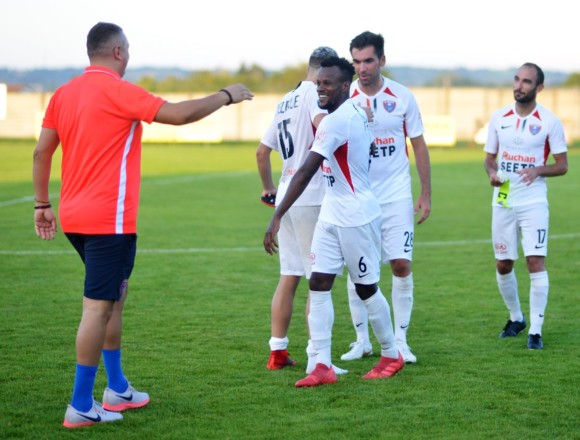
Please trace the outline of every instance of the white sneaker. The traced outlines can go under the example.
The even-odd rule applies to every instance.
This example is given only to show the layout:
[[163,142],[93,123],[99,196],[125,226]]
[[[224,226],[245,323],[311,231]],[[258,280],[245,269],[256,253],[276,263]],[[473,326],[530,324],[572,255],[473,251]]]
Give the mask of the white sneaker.
[[363,341],[357,341],[350,344],[351,350],[341,356],[341,360],[345,361],[349,361],[358,359],[369,356],[373,354],[372,347],[370,343],[365,344]]
[[123,415],[117,412],[106,411],[99,402],[93,400],[93,407],[87,412],[80,412],[70,405],[68,405],[63,424],[66,428],[77,428],[92,425],[98,423],[117,421],[123,419]]
[[103,395],[103,408],[109,411],[123,411],[123,410],[139,408],[148,404],[150,400],[149,395],[144,392],[138,392],[129,382],[127,390],[123,393],[118,393],[109,388],[106,388]]
[[412,353],[410,347],[405,343],[401,344],[398,344],[398,349],[402,356],[406,364],[414,364],[418,361],[417,360],[416,356]]

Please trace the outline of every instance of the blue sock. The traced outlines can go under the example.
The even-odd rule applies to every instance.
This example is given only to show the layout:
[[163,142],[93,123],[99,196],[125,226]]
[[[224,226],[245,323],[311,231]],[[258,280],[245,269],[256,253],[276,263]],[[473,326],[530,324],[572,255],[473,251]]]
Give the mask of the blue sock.
[[107,350],[103,349],[102,353],[108,381],[108,388],[109,388],[119,393],[122,393],[126,391],[128,387],[128,382],[123,372],[121,364],[121,349],[113,350]]
[[93,407],[93,390],[98,367],[99,366],[89,366],[81,365],[77,363],[76,368],[75,380],[71,404],[76,410],[83,412],[87,412]]

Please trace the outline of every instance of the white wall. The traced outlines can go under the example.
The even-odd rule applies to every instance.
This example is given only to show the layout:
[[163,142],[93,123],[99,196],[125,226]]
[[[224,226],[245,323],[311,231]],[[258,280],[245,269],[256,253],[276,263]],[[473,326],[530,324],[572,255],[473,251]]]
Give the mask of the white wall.
[[[426,139],[430,145],[435,146],[444,139],[448,141],[453,137],[459,141],[473,141],[476,135],[484,126],[495,109],[513,102],[513,95],[510,89],[472,88],[414,88],[413,91],[419,104],[426,126]],[[282,95],[258,95],[251,101],[223,108],[203,120],[187,126],[175,127],[155,123],[151,125],[145,124],[144,141],[160,141],[183,142],[258,141],[265,131],[272,117],[277,102]],[[0,118],[0,138],[34,138],[39,132],[44,111],[50,99],[50,93],[14,93],[8,92],[7,97],[5,119]],[[580,138],[580,88],[546,89],[538,95],[538,101],[561,118],[565,126],[569,143]],[[171,102],[200,97],[204,95],[167,94],[162,96]]]

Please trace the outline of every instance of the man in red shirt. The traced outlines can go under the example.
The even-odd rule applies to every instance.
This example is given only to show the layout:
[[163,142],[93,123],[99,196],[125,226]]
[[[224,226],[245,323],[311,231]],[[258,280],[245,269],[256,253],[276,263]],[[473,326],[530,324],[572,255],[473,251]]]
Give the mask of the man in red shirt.
[[[85,283],[82,318],[78,330],[76,344],[77,364],[72,399],[67,409],[63,426],[73,428],[123,419],[120,411],[145,406],[150,401],[149,394],[135,390],[124,376],[121,365],[121,338],[123,306],[128,292],[128,280],[133,268],[136,251],[136,224],[139,200],[142,121],[181,125],[200,120],[226,105],[253,99],[253,94],[242,84],[232,85],[204,98],[170,103],[123,79],[129,59],[129,44],[121,27],[110,23],[97,23],[87,35],[87,51],[90,62],[84,73],[57,90],[47,108],[38,143],[34,152],[33,177],[35,196],[35,233],[44,240],[52,240],[57,230],[56,219],[48,195],[52,157],[58,145],[62,145],[62,184],[59,211],[62,230],[79,254],[85,266]],[[103,356],[108,382],[101,404],[93,400],[93,389],[101,352]]]

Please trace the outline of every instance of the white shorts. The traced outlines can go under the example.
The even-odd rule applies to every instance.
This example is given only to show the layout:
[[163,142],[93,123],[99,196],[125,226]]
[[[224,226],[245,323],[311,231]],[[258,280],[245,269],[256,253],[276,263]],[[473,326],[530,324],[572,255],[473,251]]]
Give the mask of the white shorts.
[[382,262],[386,265],[390,260],[399,259],[405,259],[411,261],[412,259],[414,232],[414,208],[412,199],[403,199],[397,201],[381,205],[382,215],[381,225],[382,243]]
[[536,204],[509,208],[494,205],[492,212],[492,241],[496,260],[517,260],[520,239],[525,256],[547,256],[549,212],[547,203]]
[[380,279],[380,251],[381,247],[380,226],[381,219],[377,218],[370,223],[357,227],[341,227],[320,221],[316,225],[312,245],[312,271],[327,274],[342,274],[344,265],[346,265],[352,280],[356,284],[362,284],[367,285],[377,283]]
[[298,206],[290,208],[282,218],[278,235],[280,267],[280,273],[283,275],[304,276],[308,279],[310,278],[311,270],[310,258],[313,233],[320,211],[320,206]]

